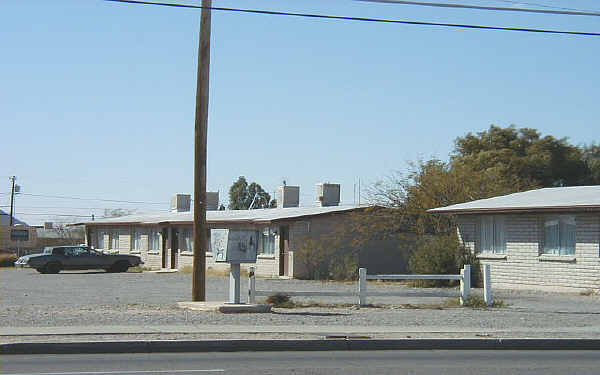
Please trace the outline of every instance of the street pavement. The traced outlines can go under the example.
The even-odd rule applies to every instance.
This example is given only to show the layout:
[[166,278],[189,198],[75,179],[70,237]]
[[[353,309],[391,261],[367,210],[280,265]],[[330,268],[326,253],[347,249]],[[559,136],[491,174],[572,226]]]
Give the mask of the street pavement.
[[264,353],[248,352],[226,353],[174,353],[86,355],[17,355],[4,358],[2,371],[3,375],[55,375],[172,374],[219,374],[236,375],[241,374],[348,375],[365,374],[388,375],[405,374],[420,375],[437,374],[456,375],[475,374],[530,375],[597,374],[600,366],[600,358],[595,351],[495,351],[432,350],[428,351],[409,351],[307,352],[272,352]]

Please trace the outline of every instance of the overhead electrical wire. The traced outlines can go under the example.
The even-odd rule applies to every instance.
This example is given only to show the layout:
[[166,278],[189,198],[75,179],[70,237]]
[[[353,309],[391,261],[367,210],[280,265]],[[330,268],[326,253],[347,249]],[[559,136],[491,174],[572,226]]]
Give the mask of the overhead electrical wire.
[[[13,216],[19,215],[22,216],[26,216],[30,215],[37,216],[48,216],[67,217],[92,217],[92,216],[96,217],[97,216],[91,215],[86,215],[68,214],[64,214],[44,213],[23,213],[17,212],[19,213],[14,213]],[[0,215],[10,216],[9,215],[11,214],[5,213],[0,213]]]
[[575,8],[561,7],[544,4],[527,2],[520,1],[514,0],[491,0],[494,1],[513,4],[518,5],[523,5],[534,6],[543,8],[554,9],[566,10],[584,12],[596,12],[594,11]]
[[[210,7],[211,10],[244,13],[248,13],[279,16],[288,16],[309,18],[322,19],[329,19],[350,21],[382,23],[428,26],[448,27],[453,28],[490,30],[523,32],[570,35],[583,36],[600,36],[600,33],[541,29],[510,27],[502,27],[479,25],[413,21],[375,18],[340,16],[336,16],[320,14],[296,13],[264,10],[235,8],[215,7]],[[144,5],[150,5],[172,7],[202,9],[203,7],[198,5],[180,4],[134,0],[104,0],[106,1]]]
[[537,9],[524,8],[504,7],[482,6],[464,4],[452,3],[423,2],[417,1],[390,0],[354,0],[359,2],[380,3],[403,5],[410,5],[432,7],[434,7],[468,9],[478,10],[497,11],[519,12],[534,13],[558,15],[598,16],[600,16],[600,12],[575,11],[569,10],[559,10]]
[[[25,193],[19,193],[19,195],[38,197],[50,198],[61,199],[82,200],[93,201],[98,201],[118,203],[140,204],[163,205],[169,205],[165,202],[156,202],[134,201],[119,200],[96,198],[87,198],[64,196],[60,196],[48,195]],[[7,195],[11,193],[0,193],[1,195]]]

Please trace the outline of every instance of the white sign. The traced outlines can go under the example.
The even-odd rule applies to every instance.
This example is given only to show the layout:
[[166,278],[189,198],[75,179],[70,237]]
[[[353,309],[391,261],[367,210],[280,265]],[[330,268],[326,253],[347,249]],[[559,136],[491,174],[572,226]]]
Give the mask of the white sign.
[[244,263],[256,263],[258,244],[258,231],[249,230],[211,229],[211,248],[215,257],[215,262]]

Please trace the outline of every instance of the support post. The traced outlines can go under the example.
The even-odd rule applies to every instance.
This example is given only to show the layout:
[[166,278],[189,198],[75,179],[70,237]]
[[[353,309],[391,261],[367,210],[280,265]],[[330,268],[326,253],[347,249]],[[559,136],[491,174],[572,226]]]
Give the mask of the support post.
[[491,273],[490,266],[491,265],[487,264],[483,266],[483,270],[484,292],[484,299],[488,307],[493,305],[492,287],[491,282]]
[[462,307],[469,296],[471,284],[471,265],[464,265],[464,267],[461,271],[460,292],[460,303]]
[[256,302],[256,296],[255,275],[255,268],[254,266],[250,266],[248,272],[249,277],[248,288],[248,303],[251,304],[255,304]]
[[288,254],[288,275],[290,278],[294,278],[294,253],[293,251],[289,251]]
[[359,302],[359,306],[366,306],[367,304],[367,269],[365,268],[359,268],[359,279],[358,286]]
[[240,277],[241,271],[240,273],[241,266],[240,268],[240,263],[230,263],[230,274],[229,299],[229,303],[234,304],[241,304]]
[[195,144],[194,163],[194,201],[193,246],[194,250],[193,261],[192,301],[206,301],[206,257],[205,253],[207,244],[206,223],[206,179],[207,137],[209,90],[210,37],[211,31],[211,12],[212,0],[202,0],[202,6],[198,58],[196,104],[194,140]]

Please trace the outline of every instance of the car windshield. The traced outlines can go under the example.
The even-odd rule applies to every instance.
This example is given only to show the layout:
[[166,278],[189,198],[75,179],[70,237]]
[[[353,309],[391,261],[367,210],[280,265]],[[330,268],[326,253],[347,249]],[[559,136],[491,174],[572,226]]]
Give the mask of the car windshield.
[[52,247],[46,247],[44,248],[42,253],[45,254],[51,254],[52,252]]

